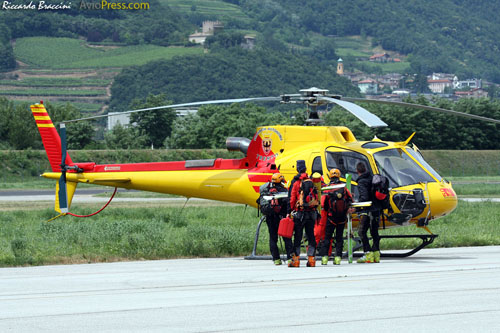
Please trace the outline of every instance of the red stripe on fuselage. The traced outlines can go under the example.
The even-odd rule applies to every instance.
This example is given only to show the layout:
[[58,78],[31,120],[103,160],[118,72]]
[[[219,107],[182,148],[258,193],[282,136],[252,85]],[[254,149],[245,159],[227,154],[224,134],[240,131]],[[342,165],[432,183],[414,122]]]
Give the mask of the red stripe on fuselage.
[[175,171],[198,170],[220,170],[243,169],[248,169],[245,165],[246,159],[216,159],[213,166],[209,167],[191,167],[187,168],[185,167],[186,161],[164,162],[139,163],[121,164],[109,164],[95,165],[92,171],[85,171],[88,172],[133,172],[156,171]]
[[249,173],[248,176],[249,180],[252,182],[266,182],[270,180],[271,180],[272,175],[268,174],[269,175],[256,174],[258,175]]

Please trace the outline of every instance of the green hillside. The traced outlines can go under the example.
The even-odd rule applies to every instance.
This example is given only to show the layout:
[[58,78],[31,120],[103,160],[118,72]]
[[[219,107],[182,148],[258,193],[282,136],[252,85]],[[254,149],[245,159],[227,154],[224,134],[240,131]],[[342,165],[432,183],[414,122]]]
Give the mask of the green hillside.
[[123,67],[135,65],[142,65],[154,60],[165,59],[169,59],[175,56],[181,56],[199,54],[204,53],[201,48],[193,47],[189,48],[179,47],[167,47],[152,45],[140,45],[116,47],[93,47],[81,40],[68,38],[40,37],[25,37],[17,40],[14,50],[17,59],[35,68],[45,68],[60,69],[69,68],[73,69],[90,68],[115,67]]
[[159,2],[170,7],[173,11],[187,15],[193,15],[198,14],[207,17],[215,17],[221,19],[234,19],[248,21],[249,17],[244,13],[241,7],[236,4],[221,0],[159,0]]

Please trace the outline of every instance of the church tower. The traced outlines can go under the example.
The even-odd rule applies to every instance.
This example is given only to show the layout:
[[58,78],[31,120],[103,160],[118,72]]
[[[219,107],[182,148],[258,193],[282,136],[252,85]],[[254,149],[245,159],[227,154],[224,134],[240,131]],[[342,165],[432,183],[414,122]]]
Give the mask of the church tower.
[[338,60],[337,69],[337,71],[336,71],[338,75],[343,75],[344,73],[344,68],[343,61],[340,57]]

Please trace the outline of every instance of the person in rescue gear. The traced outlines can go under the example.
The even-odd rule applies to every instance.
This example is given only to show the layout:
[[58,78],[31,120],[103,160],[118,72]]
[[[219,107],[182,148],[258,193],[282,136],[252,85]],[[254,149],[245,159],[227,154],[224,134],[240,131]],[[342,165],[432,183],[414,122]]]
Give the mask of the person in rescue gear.
[[[322,216],[321,221],[325,226],[325,235],[319,246],[319,254],[322,258],[322,265],[326,265],[328,262],[328,252],[333,234],[335,233],[335,255],[333,263],[335,265],[340,265],[341,261],[343,246],[343,233],[347,219],[347,214],[355,211],[350,206],[353,200],[350,192],[344,187],[341,188],[327,190],[323,193],[321,202],[322,210]],[[340,170],[336,169],[331,169],[329,173],[330,181],[329,186],[342,184],[340,180]]]
[[307,254],[308,258],[307,267],[315,267],[315,259],[316,243],[314,235],[314,227],[317,217],[317,208],[319,204],[317,191],[312,181],[307,174],[304,160],[297,160],[297,167],[298,175],[294,177],[291,187],[289,191],[290,197],[290,202],[289,211],[295,223],[294,228],[293,251],[292,259],[287,266],[291,267],[300,267],[300,255],[301,245],[304,229],[306,233],[308,241],[308,245]]
[[[372,206],[368,207],[362,207],[358,208],[358,215],[360,219],[358,229],[358,233],[361,239],[363,247],[364,255],[356,261],[359,263],[376,263],[380,262],[380,254],[379,247],[380,239],[378,231],[379,226],[380,208],[376,204],[372,194],[372,176],[363,162],[359,162],[356,166],[356,170],[358,174],[357,182],[358,184],[359,202],[372,201]],[[370,229],[370,233],[373,240],[372,246],[370,246],[369,240],[367,234],[368,229]]]
[[[270,250],[274,264],[277,265],[281,265],[281,261],[278,246],[278,231],[280,220],[287,215],[288,200],[286,196],[285,198],[265,200],[261,197],[260,201],[265,204],[261,204],[261,210],[264,215],[265,213],[266,222],[269,233],[269,242]],[[261,196],[271,196],[274,194],[287,193],[288,189],[284,186],[285,179],[280,172],[272,174],[271,181],[261,186],[260,192]],[[283,238],[288,260],[292,258],[293,250],[292,240],[289,238]]]

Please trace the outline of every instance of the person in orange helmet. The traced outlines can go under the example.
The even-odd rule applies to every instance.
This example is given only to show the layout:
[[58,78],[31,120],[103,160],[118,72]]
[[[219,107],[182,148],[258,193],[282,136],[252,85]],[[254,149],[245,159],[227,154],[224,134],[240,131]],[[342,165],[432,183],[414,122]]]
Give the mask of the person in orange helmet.
[[[261,212],[265,215],[266,223],[268,227],[269,235],[269,243],[272,259],[275,265],[280,265],[282,264],[278,247],[278,232],[280,221],[283,218],[287,215],[287,211],[288,199],[286,195],[284,198],[274,198],[267,200],[264,196],[269,197],[281,193],[287,194],[288,190],[285,186],[285,179],[282,174],[278,172],[273,174],[271,180],[260,187],[260,194],[259,203]],[[283,237],[287,254],[287,260],[291,260],[293,250],[292,239]]]
[[[350,207],[353,200],[352,196],[347,188],[345,186],[329,189],[324,191],[322,197],[321,203],[322,209],[322,218],[320,223],[326,225],[324,237],[319,246],[319,254],[322,258],[322,265],[327,265],[329,256],[328,254],[333,234],[335,234],[335,254],[333,264],[336,265],[340,265],[341,261],[343,246],[343,233],[347,219],[347,214],[355,211]],[[340,186],[343,184],[340,180],[341,173],[339,169],[331,169],[329,173],[330,183],[326,186]]]

